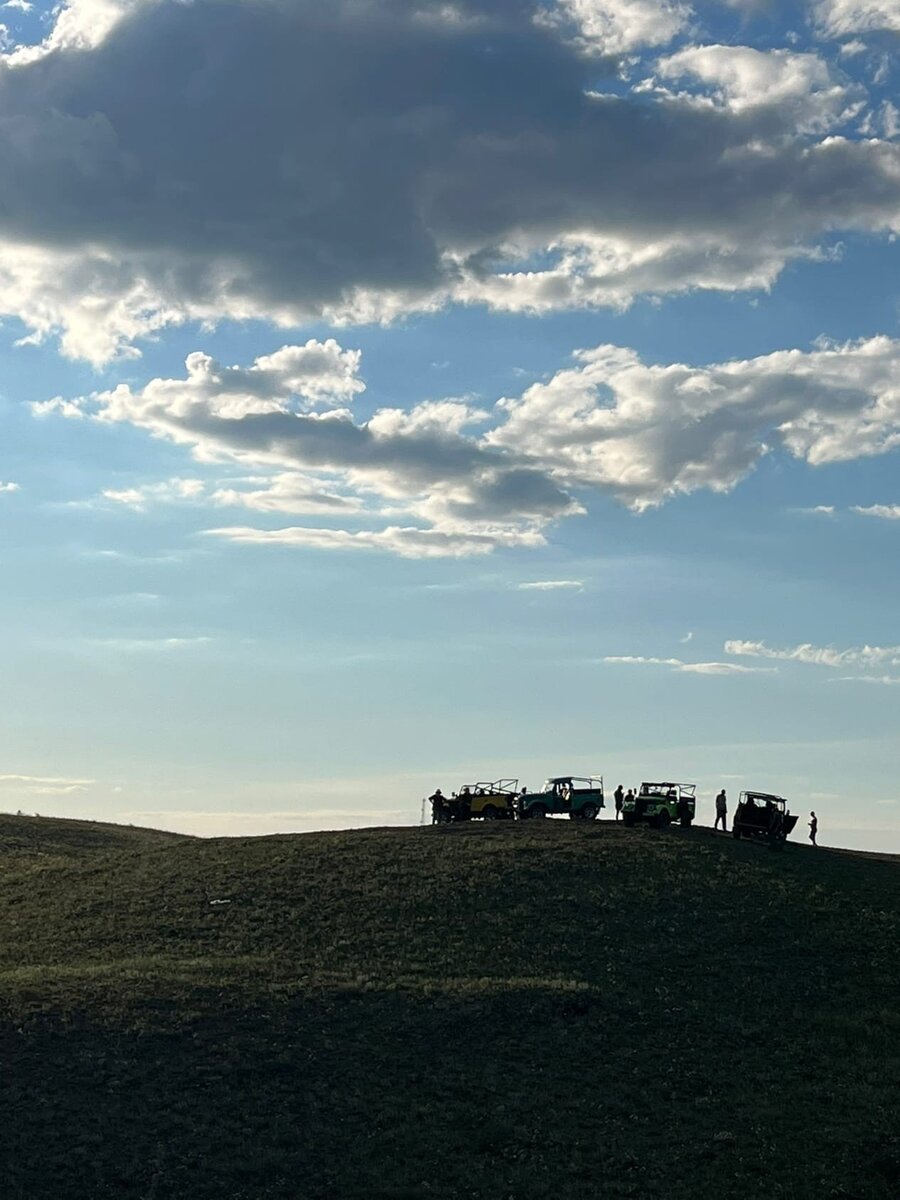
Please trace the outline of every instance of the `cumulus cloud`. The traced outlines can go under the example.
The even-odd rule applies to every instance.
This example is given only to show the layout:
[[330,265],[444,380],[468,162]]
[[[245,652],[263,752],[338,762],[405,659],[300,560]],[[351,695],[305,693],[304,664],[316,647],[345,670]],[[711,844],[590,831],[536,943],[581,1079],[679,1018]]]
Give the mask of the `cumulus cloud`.
[[785,648],[771,648],[761,641],[730,640],[725,643],[725,653],[740,657],[751,657],[824,666],[830,668],[844,668],[849,666],[872,667],[887,665],[900,666],[900,645],[882,647],[865,645],[857,648],[839,649],[832,647],[821,647],[807,643]]
[[491,446],[468,432],[489,415],[461,400],[429,401],[407,409],[382,408],[365,421],[355,420],[345,401],[363,387],[355,373],[359,357],[332,344],[330,360],[354,363],[353,373],[331,372],[328,397],[319,373],[310,382],[291,346],[257,360],[248,368],[225,368],[201,352],[188,355],[185,379],[154,379],[137,391],[124,384],[84,401],[37,403],[36,415],[86,416],[105,423],[127,423],[191,448],[194,458],[211,468],[224,462],[261,465],[271,472],[216,485],[196,479],[177,479],[125,489],[106,489],[103,498],[138,508],[174,501],[245,507],[262,513],[363,514],[389,519],[402,516],[426,523],[423,527],[391,522],[385,529],[353,531],[296,527],[271,531],[229,526],[211,531],[232,541],[328,548],[369,548],[422,557],[486,553],[496,547],[543,545],[542,527],[555,519],[583,511],[583,507],[546,472],[515,453]]
[[577,44],[587,52],[610,54],[630,53],[642,47],[665,45],[685,28],[691,16],[690,6],[673,0],[557,0],[557,5],[542,14],[544,22],[564,28],[567,22],[577,31]]
[[814,466],[884,453],[900,445],[900,343],[885,336],[861,342],[822,347],[807,353],[795,350],[699,368],[681,365],[647,366],[630,350],[609,345],[577,353],[577,365],[527,389],[522,397],[499,402],[506,420],[485,436],[489,444],[515,449],[536,463],[553,464],[554,478],[571,487],[586,486],[610,490],[637,510],[661,503],[666,498],[701,488],[727,492],[776,446]]
[[724,662],[688,662],[675,658],[665,658],[638,656],[607,656],[602,661],[612,664],[639,666],[664,666],[680,673],[723,676],[728,675],[741,675],[767,673],[772,673],[777,668],[768,668],[748,667],[737,664]]
[[850,119],[859,113],[865,101],[864,88],[836,78],[833,71],[823,59],[812,53],[797,53],[786,50],[760,50],[746,46],[706,45],[687,47],[660,61],[656,68],[661,80],[692,80],[704,87],[704,92],[682,95],[687,102],[708,103],[736,114],[748,114],[770,110],[777,104],[780,121],[789,113],[792,127],[796,131],[823,132]]
[[[597,83],[619,69],[609,55],[668,37],[684,23],[686,7],[659,0],[562,0],[553,7],[528,0],[464,0],[434,7],[411,1],[199,0],[189,5],[142,0],[71,0],[42,46],[13,50],[0,74],[0,311],[17,315],[37,338],[61,334],[63,352],[101,362],[174,321],[263,318],[287,327],[312,319],[380,321],[458,301],[533,313],[570,306],[626,304],[642,293],[769,287],[788,260],[815,253],[823,233],[838,229],[880,232],[900,228],[900,146],[878,140],[819,135],[857,100],[814,56],[698,46],[669,59],[665,70],[711,97],[636,90],[624,95],[601,95]],[[608,57],[584,54],[588,42]]]
[[0,481],[0,493],[13,493],[20,490],[20,485],[15,482],[6,482]]
[[888,337],[705,366],[643,364],[633,350],[608,345],[576,353],[576,364],[485,411],[459,399],[428,401],[405,409],[379,408],[366,420],[356,420],[347,403],[361,388],[358,356],[331,343],[326,361],[354,367],[306,377],[297,362],[320,362],[320,355],[287,347],[246,367],[223,367],[204,353],[189,354],[184,379],[154,379],[138,390],[124,384],[81,401],[51,401],[34,405],[36,414],[87,417],[105,423],[126,423],[185,446],[209,470],[253,465],[256,473],[228,480],[183,478],[104,491],[104,499],[137,508],[174,501],[246,508],[261,514],[310,513],[387,522],[381,530],[316,529],[294,526],[279,530],[226,526],[215,532],[234,541],[315,547],[384,549],[407,555],[483,553],[496,546],[541,546],[548,524],[584,512],[583,497],[591,491],[609,491],[637,512],[702,488],[723,493],[736,485],[764,455],[778,448],[815,466],[888,452],[900,444],[900,345]]
[[900,8],[895,0],[814,0],[813,13],[816,23],[821,31],[833,37],[840,37],[855,34],[867,34],[885,31],[900,32]]

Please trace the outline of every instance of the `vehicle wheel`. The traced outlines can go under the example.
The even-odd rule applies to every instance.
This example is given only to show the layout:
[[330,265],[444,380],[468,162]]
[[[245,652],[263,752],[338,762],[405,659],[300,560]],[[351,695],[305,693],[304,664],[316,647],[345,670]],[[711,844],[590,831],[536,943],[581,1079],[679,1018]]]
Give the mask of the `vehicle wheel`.
[[531,808],[530,812],[530,816],[535,819],[544,819],[547,815],[547,809],[542,805],[536,805]]
[[657,820],[657,824],[660,829],[667,829],[671,822],[671,817],[669,812],[667,809],[663,809],[658,815]]
[[595,820],[598,814],[598,810],[596,805],[592,803],[588,803],[583,806],[581,810],[581,815],[583,819],[592,821]]
[[498,812],[497,808],[491,805],[487,805],[482,811],[482,815],[485,820],[494,820],[498,818]]

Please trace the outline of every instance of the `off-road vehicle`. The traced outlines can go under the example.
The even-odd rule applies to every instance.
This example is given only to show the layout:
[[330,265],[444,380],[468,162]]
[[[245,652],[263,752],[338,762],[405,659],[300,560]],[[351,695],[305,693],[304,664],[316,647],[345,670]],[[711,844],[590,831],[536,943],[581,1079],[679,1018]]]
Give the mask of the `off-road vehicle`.
[[781,847],[797,823],[798,817],[789,813],[786,799],[780,796],[756,791],[744,791],[740,795],[732,823],[732,835],[737,839],[744,837],[766,841],[774,847]]
[[547,779],[540,792],[529,793],[523,789],[518,802],[518,814],[521,819],[543,818],[555,814],[566,814],[572,819],[594,820],[605,805],[604,800],[603,780],[601,776],[580,777],[564,776]]
[[657,783],[643,782],[636,797],[630,800],[626,799],[623,805],[622,815],[623,823],[627,826],[644,823],[664,829],[677,820],[683,827],[690,827],[695,817],[696,805],[695,793],[697,785],[668,782]]

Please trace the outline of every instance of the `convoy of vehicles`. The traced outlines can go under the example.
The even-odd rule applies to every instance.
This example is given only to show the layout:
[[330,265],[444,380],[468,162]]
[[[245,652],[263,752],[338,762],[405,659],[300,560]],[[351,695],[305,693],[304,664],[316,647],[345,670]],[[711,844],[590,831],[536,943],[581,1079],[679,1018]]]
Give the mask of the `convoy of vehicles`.
[[519,796],[518,815],[521,819],[532,818],[543,818],[551,814],[566,814],[571,819],[595,820],[604,804],[603,780],[601,776],[578,777],[564,776],[547,779],[539,793],[529,793],[524,788]]
[[[553,815],[564,815],[573,820],[595,820],[605,805],[603,777],[599,775],[583,777],[565,775],[548,778],[539,792],[528,792],[514,777],[463,785],[449,796],[444,796],[439,788],[429,799],[434,824],[472,821],[541,819]],[[629,793],[622,806],[622,820],[626,827],[645,824],[664,830],[676,822],[689,829],[696,817],[696,784],[644,782],[636,794]],[[773,847],[781,847],[796,825],[798,817],[789,813],[786,798],[773,794],[749,790],[741,793],[732,821],[732,837],[767,841]]]
[[622,812],[623,823],[627,826],[643,823],[663,828],[676,821],[688,828],[694,820],[696,808],[696,785],[667,782],[658,783],[643,782],[635,798],[624,802]]
[[787,811],[787,801],[782,796],[754,791],[745,791],[740,794],[738,805],[733,816],[732,833],[735,840],[744,837],[767,841],[770,845],[777,846],[783,845],[787,837],[796,825],[798,818]]

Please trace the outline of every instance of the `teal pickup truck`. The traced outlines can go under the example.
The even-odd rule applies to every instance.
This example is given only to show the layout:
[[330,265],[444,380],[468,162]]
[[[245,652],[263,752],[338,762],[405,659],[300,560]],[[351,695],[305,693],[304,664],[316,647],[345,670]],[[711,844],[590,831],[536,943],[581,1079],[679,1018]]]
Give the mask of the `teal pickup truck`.
[[696,809],[695,784],[682,784],[669,782],[657,783],[644,782],[635,798],[625,801],[622,812],[623,823],[627,826],[643,823],[664,829],[677,820],[683,827],[690,827],[694,820]]
[[601,776],[582,777],[566,776],[547,779],[540,792],[530,793],[523,789],[518,801],[518,814],[520,819],[544,818],[556,814],[568,815],[570,819],[595,820],[604,805],[603,780]]

